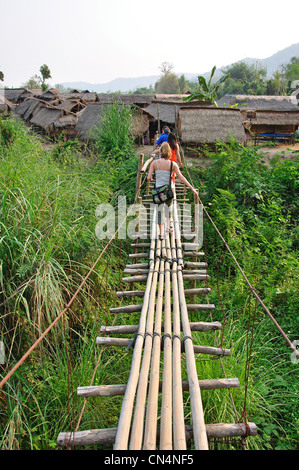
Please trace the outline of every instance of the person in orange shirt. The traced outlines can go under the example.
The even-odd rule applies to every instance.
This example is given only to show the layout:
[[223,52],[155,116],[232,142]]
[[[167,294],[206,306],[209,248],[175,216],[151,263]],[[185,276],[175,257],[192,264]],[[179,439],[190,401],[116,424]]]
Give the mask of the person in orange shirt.
[[[168,141],[167,141],[171,149],[172,155],[170,160],[178,163],[179,166],[182,170],[183,166],[180,154],[179,147],[176,135],[173,133],[169,133],[168,137]],[[175,181],[175,171],[174,173],[173,171],[172,178],[173,184]]]

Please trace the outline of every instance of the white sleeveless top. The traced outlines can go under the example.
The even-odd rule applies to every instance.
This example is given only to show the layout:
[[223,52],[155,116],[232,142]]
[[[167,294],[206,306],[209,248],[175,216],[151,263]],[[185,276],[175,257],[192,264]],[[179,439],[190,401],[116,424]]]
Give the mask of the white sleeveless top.
[[157,170],[155,170],[156,180],[155,186],[158,188],[167,184],[169,184],[170,176],[170,170],[160,170],[158,164],[158,160],[156,160],[157,166]]

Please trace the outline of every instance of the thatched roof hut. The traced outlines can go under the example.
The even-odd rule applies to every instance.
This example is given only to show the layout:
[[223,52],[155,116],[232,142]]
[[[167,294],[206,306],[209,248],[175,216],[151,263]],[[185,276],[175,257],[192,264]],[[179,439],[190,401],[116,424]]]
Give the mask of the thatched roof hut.
[[263,109],[272,110],[287,110],[294,109],[298,108],[296,99],[292,96],[282,96],[260,95],[240,95],[242,94],[230,95],[224,95],[224,96],[217,101],[218,107],[228,107],[233,106],[242,110],[259,110]]
[[68,93],[61,93],[60,97],[66,100],[73,99],[78,99],[82,100],[87,103],[91,102],[95,102],[98,101],[98,97],[97,93],[93,92],[89,92],[88,90],[80,92],[76,90],[74,90]]
[[[76,130],[78,131],[78,138],[84,140],[88,140],[93,138],[91,134],[93,129],[99,126],[102,111],[104,106],[108,105],[106,104],[97,102],[95,103],[89,103],[85,109],[81,112],[76,126]],[[149,122],[156,119],[147,110],[135,106],[131,106],[134,111],[133,116],[133,137],[136,137],[146,133],[149,127]],[[119,102],[120,106],[124,103]]]
[[33,94],[30,90],[23,88],[16,88],[14,89],[4,89],[4,97],[9,101],[14,104],[16,104],[20,103],[26,99],[28,97],[33,96]]
[[43,130],[46,134],[52,135],[55,133],[55,129],[54,122],[60,118],[64,114],[62,110],[57,109],[53,107],[42,106],[36,113],[34,113],[30,121],[31,124]]
[[299,109],[295,109],[286,111],[268,110],[257,110],[255,119],[253,123],[259,124],[263,124],[272,125],[270,124],[279,125],[299,125]]
[[[60,100],[59,104],[57,104],[57,108],[62,110],[66,113],[71,113],[75,114],[79,112],[86,107],[87,103],[83,100],[79,98],[72,98],[62,101]],[[53,104],[52,101],[51,104]]]
[[96,102],[97,103],[89,103],[85,109],[80,114],[78,121],[76,125],[76,130],[78,133],[78,138],[84,140],[89,140],[91,137],[91,132],[93,128],[98,126],[101,112],[103,105],[104,104]]
[[236,109],[226,108],[221,108],[197,106],[185,106],[179,108],[178,117],[178,134],[184,145],[198,145],[202,143],[213,144],[218,141],[227,142],[233,137],[238,141],[243,143],[245,140],[245,132],[242,123],[242,117],[240,111]]
[[47,90],[47,91],[40,95],[40,99],[44,101],[50,101],[56,98],[60,95],[60,90],[58,89],[53,89],[55,88]]
[[152,102],[154,98],[154,94],[135,94],[105,93],[101,93],[97,95],[98,97],[98,102],[102,104],[107,104],[115,102],[118,102],[122,104],[131,105],[136,105],[142,108],[148,105]]
[[272,110],[256,110],[254,117],[249,121],[244,122],[244,125],[249,128],[255,138],[255,142],[261,140],[282,141],[293,142],[295,138],[295,133],[299,126],[299,109],[293,109],[284,111]]
[[2,90],[0,90],[0,114],[11,111],[13,109],[14,105],[6,98],[2,92]]
[[21,117],[22,117],[25,122],[29,122],[32,117],[33,117],[33,113],[35,112],[42,107],[42,103],[39,99],[32,97],[34,98],[28,98],[25,100],[20,104],[18,106],[16,109],[16,113]]

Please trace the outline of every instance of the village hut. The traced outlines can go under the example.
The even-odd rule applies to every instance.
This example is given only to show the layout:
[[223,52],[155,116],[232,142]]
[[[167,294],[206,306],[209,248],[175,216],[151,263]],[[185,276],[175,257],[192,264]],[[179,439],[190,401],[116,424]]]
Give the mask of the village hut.
[[236,109],[226,108],[221,108],[198,106],[181,106],[178,112],[178,133],[183,145],[198,146],[201,144],[214,144],[219,141],[228,142],[233,138],[242,143],[245,142],[245,132],[242,123],[242,117],[240,111]]
[[245,118],[247,111],[258,110],[280,110],[280,111],[296,109],[298,108],[296,98],[293,96],[252,95],[240,95],[242,94],[231,95],[227,94],[217,101],[217,105],[220,107],[232,107],[239,108]]
[[286,111],[270,110],[256,110],[254,117],[243,123],[250,131],[255,142],[258,143],[262,140],[266,140],[293,143],[295,142],[295,137],[299,124],[299,110],[297,106],[297,109],[285,110]]
[[60,96],[60,90],[58,89],[53,88],[46,91],[40,95],[40,99],[48,102],[53,100]]
[[[95,128],[99,127],[100,123],[101,116],[103,109],[108,104],[97,102],[95,103],[89,103],[85,109],[81,112],[76,126],[76,130],[78,131],[78,138],[86,141],[93,140],[92,132]],[[151,115],[148,111],[143,109],[136,106],[132,106],[133,111],[133,124],[132,137],[135,139],[146,139],[148,135],[149,125],[150,121],[155,121],[155,117]],[[119,103],[120,107],[123,103]]]
[[18,105],[16,109],[16,114],[20,116],[25,122],[29,122],[33,116],[34,111],[35,112],[42,107],[42,103],[39,99],[32,97],[34,98],[28,98]]
[[14,104],[18,104],[22,102],[28,97],[32,97],[33,95],[32,91],[25,88],[16,88],[14,89],[4,89],[4,95],[6,99],[10,102]]
[[98,101],[98,94],[95,92],[91,92],[87,90],[83,91],[71,90],[73,91],[71,91],[67,93],[61,93],[61,96],[64,100],[75,99],[83,100],[85,103],[96,102]]
[[2,92],[2,90],[0,90],[0,114],[3,114],[7,112],[10,112],[14,107],[13,103],[12,103],[6,98]]
[[[86,102],[80,98],[71,98],[61,101],[57,104],[57,108],[62,110],[66,113],[71,113],[75,114],[79,112],[87,106]],[[50,103],[53,105],[53,102]]]
[[32,117],[29,122],[38,129],[44,132],[51,137],[55,137],[55,129],[54,122],[58,120],[64,114],[63,111],[54,107],[49,107],[44,105],[37,110],[37,112],[34,112]]
[[154,99],[154,94],[136,94],[130,93],[132,94],[110,93],[100,93],[96,96],[98,96],[98,102],[102,104],[107,104],[115,102],[119,102],[119,103],[131,106],[135,105],[141,108],[147,107]]
[[[181,98],[177,100],[170,100],[170,97],[174,97],[174,95],[154,95],[157,96],[163,96],[168,98],[162,101],[155,99],[150,105],[146,107],[146,110],[156,117],[156,123],[150,123],[150,134],[151,142],[153,144],[155,140],[158,133],[159,135],[163,126],[168,126],[173,132],[178,133],[177,123],[178,113],[180,108],[184,106],[192,107],[201,106],[212,106],[212,102],[202,101],[196,101],[188,103],[183,102]],[[184,97],[189,95],[177,95],[180,97]]]

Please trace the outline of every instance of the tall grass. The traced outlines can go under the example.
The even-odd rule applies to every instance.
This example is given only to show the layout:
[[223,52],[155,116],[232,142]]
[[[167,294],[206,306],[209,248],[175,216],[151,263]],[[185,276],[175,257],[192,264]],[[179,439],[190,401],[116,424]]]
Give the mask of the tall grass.
[[[47,150],[40,139],[30,134],[22,123],[13,119],[0,119],[0,155],[1,163],[0,186],[0,304],[1,340],[5,343],[6,367],[1,367],[1,376],[5,375],[39,335],[60,312],[71,297],[97,257],[107,240],[100,241],[96,238],[95,228],[98,221],[95,212],[99,203],[112,201],[119,190],[116,186],[117,174],[116,164],[110,172],[106,162],[113,159],[113,155],[102,154],[93,155],[97,161],[93,167],[80,158],[80,149],[77,141],[67,146],[60,140]],[[52,329],[43,342],[29,357],[8,382],[0,398],[0,409],[1,449],[48,449],[56,447],[57,432],[70,429],[79,418],[83,400],[76,400],[75,387],[89,383],[100,351],[94,342],[101,325],[106,324],[110,302],[117,303],[115,292],[119,286],[119,273],[123,268],[127,254],[126,242],[114,241],[63,320]],[[108,377],[114,380],[111,370],[116,368],[113,355],[108,357],[105,351],[95,379],[104,384]],[[95,424],[94,406],[90,400],[84,414],[83,425]],[[123,381],[123,374],[129,370],[129,355],[125,356],[122,370],[114,373],[116,382]],[[104,426],[109,425],[109,419],[116,420],[116,416],[102,408],[101,419]],[[117,168],[121,168],[124,162],[119,160]],[[108,260],[114,268],[108,269]],[[121,360],[116,353],[117,363]]]
[[[283,154],[272,160],[270,166],[262,163],[263,157],[255,148],[245,148],[234,142],[229,145],[220,143],[215,153],[206,151],[211,163],[206,170],[190,170],[192,177],[203,190],[202,200],[213,220],[229,245],[248,278],[275,318],[292,341],[297,339],[299,318],[296,307],[298,303],[298,188],[298,156],[286,161]],[[258,436],[249,440],[251,448],[268,449],[298,449],[299,391],[297,378],[298,365],[291,362],[291,352],[281,336],[263,310],[258,309],[253,332],[253,342],[246,408],[249,419],[258,425]],[[239,377],[244,390],[244,371],[248,360],[245,347],[248,327],[248,300],[250,292],[244,280],[211,224],[206,219],[204,248],[209,268],[211,291],[208,300],[216,305],[215,319],[222,321],[223,309],[226,323],[224,347],[231,348],[231,357],[223,359],[229,376]],[[217,398],[221,392],[217,391],[207,395],[209,411],[226,409],[228,401]],[[234,390],[233,395],[237,398],[238,412],[242,411],[242,391]],[[199,362],[200,368],[214,366],[216,361]],[[203,375],[210,372],[206,369]]]

